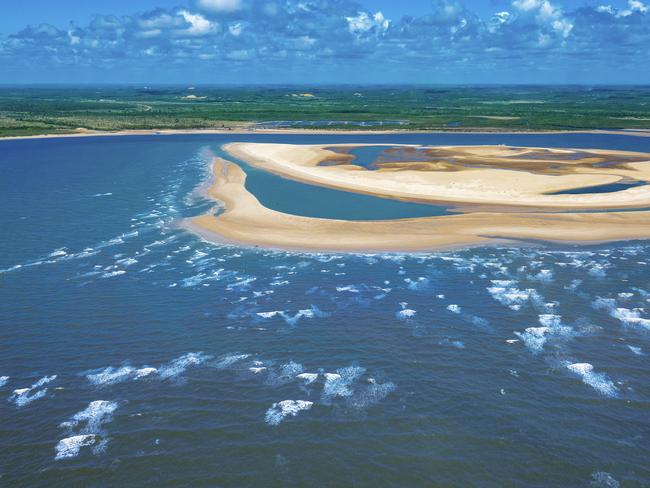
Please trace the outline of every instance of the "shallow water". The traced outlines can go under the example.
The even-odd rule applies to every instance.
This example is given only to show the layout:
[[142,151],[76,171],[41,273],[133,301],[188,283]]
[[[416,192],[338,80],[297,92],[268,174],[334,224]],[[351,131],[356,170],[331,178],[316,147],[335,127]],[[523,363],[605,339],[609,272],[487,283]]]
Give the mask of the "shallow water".
[[247,176],[245,186],[265,207],[281,212],[308,217],[330,219],[339,219],[359,221],[368,220],[384,220],[451,215],[450,207],[439,205],[423,204],[376,197],[312,185],[284,178],[251,166],[244,161],[234,157],[222,150],[216,149],[215,154],[236,163],[245,171]]
[[550,193],[554,195],[571,194],[590,194],[613,193],[647,185],[647,183],[642,181],[635,181],[628,183],[613,183],[573,189]]
[[249,140],[316,143],[508,144],[650,150],[650,140],[635,137],[591,135],[534,135],[264,136],[97,137],[93,138],[0,142],[0,295],[0,479],[5,486],[488,486],[647,486],[650,482],[650,417],[650,272],[650,244],[630,243],[594,247],[490,248],[407,256],[281,253],[210,245],[176,227],[175,221],[213,208],[196,190],[208,175],[209,158],[224,142]]

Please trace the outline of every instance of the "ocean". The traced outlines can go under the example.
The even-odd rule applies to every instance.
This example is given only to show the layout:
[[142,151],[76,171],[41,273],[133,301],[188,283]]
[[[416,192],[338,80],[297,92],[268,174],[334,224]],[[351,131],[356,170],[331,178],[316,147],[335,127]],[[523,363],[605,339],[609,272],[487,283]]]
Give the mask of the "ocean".
[[[650,243],[630,242],[592,246],[527,244],[419,254],[360,254],[296,253],[211,244],[179,227],[182,219],[219,209],[201,195],[212,158],[226,142],[477,144],[501,144],[650,151],[650,138],[595,134],[225,135],[68,138],[0,141],[0,486],[100,486],[286,487],[320,486],[641,487],[650,483]],[[309,192],[309,207],[291,200],[278,181],[261,176],[252,192],[265,193],[266,204],[333,218],[422,211],[382,199],[359,200],[335,190]]]

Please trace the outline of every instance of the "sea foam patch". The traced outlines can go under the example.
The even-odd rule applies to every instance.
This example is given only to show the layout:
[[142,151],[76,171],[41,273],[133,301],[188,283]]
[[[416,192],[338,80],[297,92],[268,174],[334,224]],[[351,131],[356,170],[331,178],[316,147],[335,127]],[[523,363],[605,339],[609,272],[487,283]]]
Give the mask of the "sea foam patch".
[[225,369],[241,361],[250,357],[250,354],[230,354],[221,357],[215,365],[216,369]]
[[95,446],[92,453],[96,454],[103,451],[108,441],[106,434],[102,429],[103,425],[113,420],[113,414],[119,405],[115,402],[100,400],[90,402],[88,406],[83,410],[75,414],[66,421],[60,424],[60,427],[65,429],[70,433],[74,433],[74,435],[61,439],[55,447],[55,460],[62,460],[76,457],[80,452],[82,447]]
[[156,368],[145,366],[138,368],[131,366],[123,366],[121,367],[109,367],[90,371],[85,374],[86,379],[92,384],[96,386],[103,386],[116,384],[131,380],[137,380],[152,375],[158,371]]
[[325,381],[321,397],[321,401],[326,404],[331,402],[335,397],[350,397],[353,393],[352,385],[366,372],[365,368],[357,366],[350,366],[343,368],[337,369],[335,374],[325,374]]
[[650,330],[650,318],[645,318],[642,314],[646,311],[642,308],[637,308],[631,309],[618,306],[616,299],[599,297],[591,303],[596,310],[603,310],[609,313],[611,317],[615,318],[626,325],[637,326]]
[[494,299],[500,303],[516,311],[520,310],[522,306],[529,303],[538,304],[543,303],[543,299],[535,289],[519,289],[514,286],[515,282],[510,280],[492,280],[493,286],[487,288],[487,290]]
[[189,369],[194,366],[200,365],[211,359],[213,357],[202,352],[190,352],[179,357],[171,361],[170,363],[162,365],[158,368],[158,373],[161,378],[165,379],[177,377]]
[[86,447],[94,445],[96,441],[96,436],[93,434],[80,434],[61,439],[55,447],[55,461],[77,457],[80,452],[82,447]]
[[13,403],[18,407],[22,407],[27,405],[34,401],[44,397],[47,393],[48,389],[43,387],[56,379],[58,375],[53,375],[49,376],[45,376],[33,384],[30,387],[14,390],[8,401]]
[[310,410],[314,402],[302,400],[285,400],[274,404],[267,410],[265,417],[265,422],[270,425],[276,426],[283,422],[286,417],[291,416],[295,417],[302,411]]
[[323,311],[317,306],[312,304],[308,309],[301,309],[294,313],[282,310],[276,310],[259,312],[255,312],[255,316],[259,319],[269,320],[280,316],[288,325],[295,326],[303,319],[323,318],[329,316],[329,313]]
[[540,314],[538,317],[541,327],[530,327],[525,329],[524,332],[515,332],[515,335],[520,338],[533,354],[537,354],[543,351],[544,347],[548,340],[552,339],[559,340],[567,340],[575,335],[574,331],[571,327],[563,325],[561,316],[554,314]]
[[587,385],[592,387],[599,393],[605,396],[614,397],[618,396],[618,390],[614,384],[605,373],[599,373],[594,371],[594,367],[589,363],[573,363],[566,366],[570,371],[580,376],[583,382]]
[[597,488],[619,488],[621,483],[608,473],[600,471],[592,473],[592,480],[590,486]]

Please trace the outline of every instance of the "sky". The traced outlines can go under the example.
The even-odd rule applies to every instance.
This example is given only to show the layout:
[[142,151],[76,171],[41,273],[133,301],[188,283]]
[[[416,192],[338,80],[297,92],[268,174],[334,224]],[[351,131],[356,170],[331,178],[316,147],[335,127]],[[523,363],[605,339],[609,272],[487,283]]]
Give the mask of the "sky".
[[24,0],[20,2],[0,0],[0,83],[258,84],[291,83],[308,85],[344,83],[505,84],[650,84],[650,0],[227,0]]

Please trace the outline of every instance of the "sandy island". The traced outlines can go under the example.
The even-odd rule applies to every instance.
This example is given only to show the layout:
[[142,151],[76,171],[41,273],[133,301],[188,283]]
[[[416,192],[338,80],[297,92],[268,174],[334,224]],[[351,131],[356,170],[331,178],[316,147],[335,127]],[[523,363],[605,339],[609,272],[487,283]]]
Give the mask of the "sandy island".
[[645,153],[604,150],[555,149],[501,146],[445,146],[423,147],[388,144],[374,171],[349,163],[354,157],[344,152],[364,145],[339,144],[333,145],[304,145],[248,143],[233,143],[223,146],[228,153],[254,166],[287,178],[332,188],[390,198],[429,203],[449,203],[459,205],[483,205],[575,210],[650,207],[650,186],[641,186],[613,193],[569,194],[553,195],[559,191],[624,182],[650,182],[650,154]]
[[[292,250],[311,251],[378,252],[425,251],[526,240],[538,240],[558,242],[589,243],[650,238],[650,211],[575,213],[539,213],[475,212],[449,216],[383,221],[354,221],[317,219],[286,214],[266,208],[245,188],[246,174],[238,165],[216,157],[213,164],[214,178],[207,192],[209,197],[224,204],[226,209],[218,215],[211,213],[187,221],[187,227],[209,240],[243,245]],[[249,161],[247,153],[243,155],[240,144],[238,154]]]

